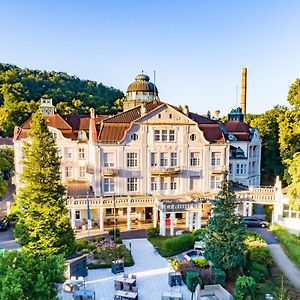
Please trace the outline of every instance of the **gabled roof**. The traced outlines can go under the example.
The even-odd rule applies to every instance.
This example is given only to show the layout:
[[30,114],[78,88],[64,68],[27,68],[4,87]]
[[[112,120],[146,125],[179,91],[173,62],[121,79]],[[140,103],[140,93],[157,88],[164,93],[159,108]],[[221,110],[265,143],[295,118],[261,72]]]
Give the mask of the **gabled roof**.
[[[83,130],[89,133],[90,115],[66,115],[55,114],[51,115],[47,115],[43,116],[43,117],[46,122],[48,126],[55,128],[61,131],[63,136],[67,138],[75,140],[77,137],[78,131]],[[24,124],[19,127],[16,127],[14,131],[14,139],[17,140],[28,137],[28,134],[31,126],[32,120],[30,117]],[[105,119],[109,117],[108,115],[100,115],[95,117],[96,125],[101,123]]]

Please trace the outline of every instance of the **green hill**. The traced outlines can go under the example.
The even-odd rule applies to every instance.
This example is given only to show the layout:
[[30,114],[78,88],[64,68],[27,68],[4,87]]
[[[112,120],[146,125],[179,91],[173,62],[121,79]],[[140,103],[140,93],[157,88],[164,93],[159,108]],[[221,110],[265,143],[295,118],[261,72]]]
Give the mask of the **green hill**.
[[26,69],[22,69],[14,65],[0,63],[0,135],[11,135],[15,125],[21,125],[38,107],[41,97],[53,99],[53,103],[57,108],[58,112],[62,114],[83,114],[88,113],[90,107],[95,108],[97,114],[110,114],[116,112],[120,107],[114,106],[114,102],[119,99],[125,96],[121,91],[90,80],[82,80],[75,76],[71,76],[64,72],[44,71]]

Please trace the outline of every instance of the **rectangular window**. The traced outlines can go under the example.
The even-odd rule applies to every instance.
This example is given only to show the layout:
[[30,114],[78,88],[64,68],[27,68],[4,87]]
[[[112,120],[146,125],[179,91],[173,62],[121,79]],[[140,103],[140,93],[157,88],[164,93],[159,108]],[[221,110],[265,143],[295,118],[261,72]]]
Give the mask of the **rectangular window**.
[[113,213],[113,209],[111,208],[106,208],[106,214],[107,216],[111,216]]
[[177,188],[177,178],[173,177],[171,177],[170,180],[170,189],[172,190],[176,190]]
[[211,176],[211,189],[215,189],[220,187],[221,181],[221,176]]
[[79,148],[79,153],[78,151],[79,155],[79,159],[84,159],[85,157],[85,149],[83,148]]
[[192,190],[196,191],[200,190],[200,176],[191,176],[190,179],[190,190]]
[[72,167],[65,167],[65,174],[66,178],[68,178],[72,177]]
[[160,141],[160,130],[154,130],[154,140],[156,141]]
[[157,189],[157,177],[151,177],[151,189],[152,191],[156,191]]
[[219,152],[212,152],[212,156],[211,165],[214,166],[220,166],[221,162],[221,153]]
[[245,174],[246,173],[245,170],[245,166],[246,165],[242,164],[240,166],[240,174]]
[[151,165],[152,167],[157,166],[157,153],[151,153]]
[[170,142],[175,141],[175,131],[173,130],[169,130],[169,140]]
[[229,164],[229,173],[231,176],[232,172],[232,164]]
[[127,153],[127,167],[137,167],[138,164],[137,159],[137,153]]
[[191,166],[199,166],[200,164],[200,152],[191,152],[190,163]]
[[236,167],[236,174],[240,174],[240,164],[237,164]]
[[115,163],[115,156],[113,152],[105,152],[107,153],[103,153],[103,166],[106,167],[114,167]]
[[166,178],[165,177],[161,177],[160,180],[160,189],[163,190],[167,190],[167,185]]
[[80,166],[79,169],[79,177],[86,177],[86,168],[84,166]]
[[136,192],[138,189],[137,178],[127,178],[127,191],[130,192]]
[[104,192],[114,192],[114,178],[107,177],[103,179],[103,186]]
[[70,148],[65,148],[64,155],[65,159],[71,159],[72,157],[72,149]]
[[170,163],[172,167],[178,166],[177,165],[177,153],[176,152],[172,152],[171,154],[171,158]]
[[167,141],[168,139],[168,131],[166,130],[162,130],[161,137],[161,141]]
[[165,167],[168,166],[168,162],[167,153],[160,153],[160,165],[161,167]]

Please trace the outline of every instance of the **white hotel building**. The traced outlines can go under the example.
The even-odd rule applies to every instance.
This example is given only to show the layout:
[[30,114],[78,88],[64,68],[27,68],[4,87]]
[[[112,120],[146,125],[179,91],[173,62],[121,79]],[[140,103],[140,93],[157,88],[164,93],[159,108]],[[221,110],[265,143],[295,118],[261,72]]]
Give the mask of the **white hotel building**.
[[[198,195],[203,195],[218,191],[223,169],[229,169],[231,180],[247,186],[258,186],[260,182],[260,164],[261,142],[258,131],[243,122],[244,115],[238,110],[231,113],[227,122],[223,123],[216,119],[211,119],[189,111],[187,106],[177,107],[160,101],[156,86],[150,82],[148,76],[141,74],[136,77],[135,82],[129,85],[123,112],[113,116],[97,116],[92,109],[90,115],[80,116],[63,116],[55,113],[51,100],[42,99],[41,109],[50,131],[54,134],[61,157],[61,170],[62,180],[67,188],[67,206],[70,211],[72,227],[80,227],[86,225],[86,194],[89,193],[93,224],[102,230],[111,224],[115,216],[119,223],[125,222],[129,230],[132,226],[133,221],[152,222],[157,225],[158,220],[170,219],[171,234],[174,233],[174,220],[180,221],[190,229],[201,226],[202,212],[210,210],[203,204],[196,201]],[[17,189],[20,185],[19,175],[22,171],[22,153],[23,141],[27,141],[31,121],[30,119],[20,127],[15,128],[14,137]],[[165,205],[174,203],[177,207],[174,212],[169,212]],[[161,234],[165,233],[165,222],[160,222]]]

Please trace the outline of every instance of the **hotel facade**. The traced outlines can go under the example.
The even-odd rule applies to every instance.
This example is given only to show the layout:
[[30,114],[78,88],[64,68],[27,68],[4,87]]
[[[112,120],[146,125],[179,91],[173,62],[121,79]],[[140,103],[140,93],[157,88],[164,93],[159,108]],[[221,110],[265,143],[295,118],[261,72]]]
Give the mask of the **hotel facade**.
[[[128,230],[135,224],[150,223],[156,226],[160,220],[161,234],[165,234],[166,226],[170,226],[170,233],[174,235],[174,226],[181,223],[190,230],[201,227],[202,218],[209,214],[211,204],[198,200],[203,196],[217,193],[224,169],[229,170],[229,178],[244,186],[260,186],[260,176],[261,142],[258,131],[244,122],[244,112],[239,108],[229,113],[227,122],[221,122],[218,117],[210,118],[191,112],[186,105],[177,107],[161,101],[158,96],[158,91],[147,75],[139,74],[128,88],[123,112],[113,116],[96,115],[92,108],[90,115],[80,115],[64,116],[56,113],[51,100],[43,98],[40,108],[48,125],[49,130],[53,133],[61,159],[61,174],[63,183],[67,189],[66,199],[73,228],[85,228],[87,221],[87,201],[89,201],[94,226],[103,230],[110,227],[116,218],[119,224],[125,223]],[[23,141],[30,142],[28,136],[31,118],[21,126],[15,128],[14,139],[17,190],[21,185],[18,176],[22,173]]]

